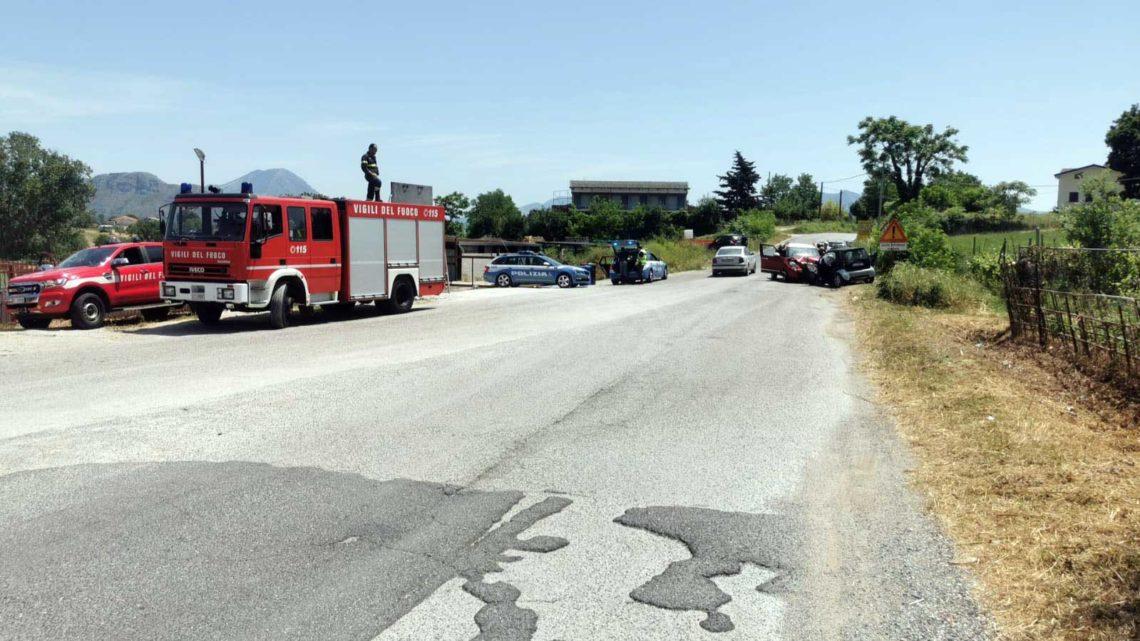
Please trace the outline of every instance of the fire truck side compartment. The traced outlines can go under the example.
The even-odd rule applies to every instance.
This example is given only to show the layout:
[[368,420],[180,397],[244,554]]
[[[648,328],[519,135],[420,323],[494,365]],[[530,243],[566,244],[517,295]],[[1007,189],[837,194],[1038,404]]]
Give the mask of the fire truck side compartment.
[[352,298],[362,297],[387,296],[387,266],[385,258],[385,218],[348,217],[348,256],[350,267],[350,294]]

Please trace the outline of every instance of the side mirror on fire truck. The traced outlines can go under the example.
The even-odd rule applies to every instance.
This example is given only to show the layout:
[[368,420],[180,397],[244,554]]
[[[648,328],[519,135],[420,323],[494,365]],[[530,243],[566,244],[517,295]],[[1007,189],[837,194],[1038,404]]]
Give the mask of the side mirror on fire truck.
[[111,261],[111,267],[119,267],[129,265],[130,263],[128,259],[124,257],[117,257]]

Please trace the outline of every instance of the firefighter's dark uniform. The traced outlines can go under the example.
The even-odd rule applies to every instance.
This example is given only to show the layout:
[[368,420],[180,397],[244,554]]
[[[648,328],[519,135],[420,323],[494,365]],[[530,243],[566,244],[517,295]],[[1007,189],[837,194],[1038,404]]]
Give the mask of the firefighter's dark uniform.
[[367,151],[361,158],[361,168],[368,184],[367,191],[366,200],[373,200],[377,201],[381,200],[380,196],[382,183],[378,174],[378,166],[375,154]]

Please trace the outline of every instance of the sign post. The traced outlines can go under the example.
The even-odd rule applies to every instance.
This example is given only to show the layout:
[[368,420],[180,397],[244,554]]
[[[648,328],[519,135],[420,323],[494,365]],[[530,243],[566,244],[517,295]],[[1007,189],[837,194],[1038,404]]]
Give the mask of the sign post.
[[892,218],[884,229],[880,238],[879,247],[880,251],[907,251],[908,244],[908,240],[901,224],[897,218]]

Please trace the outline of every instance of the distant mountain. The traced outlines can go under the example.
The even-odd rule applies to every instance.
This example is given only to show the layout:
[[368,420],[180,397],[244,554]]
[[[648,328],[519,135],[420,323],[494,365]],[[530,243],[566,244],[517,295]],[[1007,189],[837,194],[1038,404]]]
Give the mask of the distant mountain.
[[93,177],[92,182],[96,189],[96,193],[89,207],[92,212],[106,219],[121,215],[132,215],[140,218],[157,216],[159,207],[171,201],[179,189],[178,185],[166,183],[153,174],[142,172],[101,174]]
[[[99,174],[93,177],[92,182],[97,191],[90,205],[90,211],[105,218],[127,214],[142,218],[157,216],[158,208],[170,202],[179,190],[179,185],[166,183],[153,174],[144,172]],[[218,186],[222,192],[239,192],[241,182],[251,182],[255,193],[263,195],[299,195],[306,192],[314,193],[315,189],[296,174],[286,169],[254,170],[231,181]]]
[[316,193],[316,190],[303,179],[288,169],[279,169],[255,170],[222,185],[218,185],[222,192],[231,193],[240,192],[241,183],[246,182],[252,183],[254,193],[261,195],[283,196],[288,195],[299,195],[303,193]]
[[861,197],[861,193],[844,190],[838,193],[823,193],[823,202],[834,202],[839,204],[840,200],[840,196],[842,193],[842,207],[843,211],[849,213],[851,205]]
[[551,199],[544,202],[535,202],[520,206],[519,209],[523,215],[527,215],[533,211],[536,210],[550,209],[555,200]]

